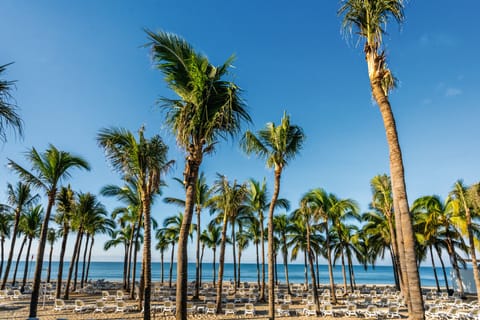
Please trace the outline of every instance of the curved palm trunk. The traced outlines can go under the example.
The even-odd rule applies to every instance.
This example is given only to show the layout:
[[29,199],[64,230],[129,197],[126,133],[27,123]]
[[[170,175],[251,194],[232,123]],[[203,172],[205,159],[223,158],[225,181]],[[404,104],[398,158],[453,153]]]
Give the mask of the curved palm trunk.
[[73,286],[73,292],[75,292],[77,288],[78,272],[78,267],[80,259],[81,248],[83,240],[83,237],[84,233],[82,229],[77,255],[76,253],[75,266],[75,268]]
[[[50,245],[49,258],[47,273],[47,278],[46,282],[49,283],[50,283],[51,273],[51,266],[53,251],[53,243]],[[1,273],[1,268],[0,270],[0,275]]]
[[439,280],[438,278],[436,269],[433,254],[432,245],[429,245],[430,256],[435,280],[437,288],[437,292],[438,292],[442,291],[440,289]]
[[87,235],[86,240],[83,257],[82,272],[81,280],[80,284],[80,288],[84,288],[85,278],[86,266],[88,249],[89,247],[90,234],[88,232]]
[[448,293],[450,289],[449,288],[448,279],[447,277],[445,265],[443,260],[441,256],[441,252],[439,251],[437,247],[436,248],[437,254],[439,258],[440,263],[441,263],[443,275],[445,283],[445,286]]
[[88,257],[87,267],[86,272],[85,280],[88,281],[89,272],[91,260],[92,251],[94,243],[94,237],[92,236],[89,252]]
[[291,296],[291,291],[289,282],[288,267],[288,250],[285,236],[282,236],[283,244],[282,250],[283,256],[284,269],[286,282],[287,286],[287,291]]
[[21,213],[19,208],[15,209],[14,224],[13,229],[11,237],[10,249],[7,261],[5,268],[5,271],[1,287],[1,290],[4,290],[7,282],[13,258],[14,251],[18,232],[18,227],[20,219],[20,215]]
[[392,246],[389,247],[389,251],[390,253],[392,266],[394,274],[394,279],[397,291],[398,290],[400,290],[399,272],[399,268],[397,264],[396,258],[394,255],[392,248]]
[[127,268],[126,272],[126,276],[123,276],[126,278],[126,282],[124,285],[124,289],[128,291],[129,289],[130,291],[130,281],[132,265],[132,251],[134,246],[133,243],[133,239],[136,233],[137,228],[135,224],[132,226],[132,230],[128,244],[127,255],[127,262],[126,266]]
[[143,213],[144,217],[143,221],[144,225],[144,237],[143,256],[145,264],[144,267],[145,278],[144,287],[144,320],[150,320],[151,315],[150,314],[151,288],[151,228],[150,203],[150,199],[145,190],[144,190],[142,195]]
[[266,281],[265,260],[265,243],[264,238],[265,240],[264,229],[264,221],[263,212],[259,212],[260,228],[261,248],[261,255],[262,275],[262,281],[260,291],[260,295],[259,300],[263,302],[265,301],[265,289]]
[[239,247],[238,258],[238,283],[240,287],[241,279],[241,261],[242,251]]
[[162,249],[161,254],[161,286],[163,286],[164,282],[164,252]]
[[278,276],[277,259],[278,255],[276,252],[274,256],[275,276],[275,284],[278,285],[279,283]]
[[234,291],[236,294],[236,290],[239,285],[239,283],[237,283],[237,276],[236,249],[236,240],[235,225],[235,221],[233,218],[231,223],[232,227],[231,235],[232,239],[232,247],[233,263],[234,283]]
[[128,247],[127,241],[124,241],[124,249],[123,274],[123,289],[125,290],[127,286],[127,278],[128,260]]
[[333,267],[331,255],[330,242],[329,230],[328,225],[328,221],[325,221],[326,226],[325,229],[326,237],[327,257],[329,274],[330,288],[332,300],[333,305],[334,304],[338,303],[337,302],[335,291],[335,286],[333,274]]
[[173,266],[174,252],[175,248],[175,244],[173,241],[172,245],[171,256],[169,270],[169,288],[173,287],[172,286],[172,282]]
[[27,241],[27,236],[25,236],[23,241],[22,242],[18,256],[15,266],[12,282],[12,286],[15,286],[16,284],[16,277],[18,269],[19,261],[20,263],[22,253],[25,245]]
[[389,213],[386,216],[387,218],[391,240],[389,241],[391,242],[390,249],[392,257],[392,266],[393,264],[395,274],[394,275],[397,290],[401,290],[400,283],[401,273],[401,269],[399,266],[400,264],[398,251],[398,244],[397,240],[396,231],[393,225],[393,220],[392,215],[393,214]]
[[213,286],[215,289],[216,285],[216,247],[214,246],[212,250],[213,252],[213,269],[212,267],[213,273]]
[[[401,219],[395,217],[395,226],[398,231],[397,236],[397,240],[399,263],[399,276],[401,291],[405,299],[407,305],[409,309],[411,309],[410,304],[410,297],[408,287],[408,275],[406,271],[404,246],[403,239],[403,235],[401,231]],[[397,212],[396,208],[397,206],[395,201],[394,206],[395,212]]]
[[[395,121],[389,101],[382,88],[381,78],[378,76],[370,76],[370,81],[373,95],[379,107],[383,120],[389,149],[390,161],[390,169],[395,210],[395,215],[401,222],[401,232],[403,236],[405,260],[409,297],[411,304],[409,311],[409,315],[412,320],[424,320],[424,307],[418,270],[415,253],[415,241],[411,218],[408,203],[406,189],[403,163],[401,149],[399,144]],[[383,68],[378,64],[384,62],[376,55],[376,51],[367,51],[367,62],[374,62],[371,66]],[[369,73],[373,75],[373,71],[369,68]]]
[[453,268],[455,271],[457,283],[459,290],[460,296],[464,297],[464,291],[463,282],[461,277],[460,270],[458,263],[457,258],[453,244],[448,228],[446,234],[447,250],[450,258],[451,264]]
[[343,252],[341,256],[342,268],[342,273],[344,285],[344,293],[348,292],[347,291],[347,281],[346,270],[345,263],[344,254]]
[[199,298],[200,278],[200,267],[201,269],[200,262],[200,236],[201,228],[200,230],[201,216],[201,207],[197,205],[196,207],[197,219],[197,228],[196,232],[197,236],[196,243],[196,271],[195,292],[193,297],[194,299],[198,299]]
[[313,294],[314,300],[316,307],[316,309],[317,315],[320,311],[320,305],[319,301],[317,283],[315,273],[315,268],[312,249],[311,250],[310,233],[310,224],[308,220],[307,221],[306,225],[307,231],[307,249],[310,268],[312,283]]
[[[139,239],[140,227],[136,228],[136,233],[133,254],[133,265],[132,280],[132,284],[130,292],[130,295],[131,299],[135,299],[136,281],[137,265],[138,249]],[[163,250],[162,252],[162,286],[163,284]],[[141,224],[141,219],[140,217],[138,224],[140,226]]]
[[187,253],[188,239],[195,201],[196,185],[200,165],[202,161],[202,151],[203,145],[202,143],[193,147],[186,161],[184,174],[186,195],[185,198],[185,209],[182,224],[180,231],[178,244],[177,265],[177,277],[176,300],[176,320],[187,320],[187,313],[188,271],[188,258]]
[[74,248],[71,261],[69,266],[69,270],[67,278],[67,281],[65,286],[64,299],[67,300],[69,299],[70,284],[73,273],[76,257],[78,254],[81,235],[81,230],[78,230]]
[[203,261],[205,246],[205,244],[202,244],[201,249],[200,261],[199,278],[199,289],[202,285],[203,271]]
[[353,276],[353,269],[351,253],[347,255],[348,268],[349,274],[349,278],[351,291],[352,293],[354,289]]
[[320,277],[319,262],[319,258],[318,253],[315,253],[315,258],[316,270],[317,282],[317,286],[321,285],[320,284]]
[[267,229],[268,227],[268,303],[268,316],[270,320],[273,320],[275,317],[275,296],[274,291],[275,287],[274,278],[274,239],[274,226],[273,221],[274,209],[279,195],[280,189],[280,184],[281,178],[282,168],[276,166],[274,176],[274,190],[270,204],[268,216]]
[[62,242],[59,260],[57,277],[56,294],[56,298],[59,299],[61,295],[63,269],[64,259],[68,237],[69,229],[68,222],[64,224],[63,229],[63,233]]
[[480,304],[480,277],[476,255],[476,252],[472,227],[472,222],[471,213],[469,208],[464,197],[462,197],[464,207],[466,216],[467,232],[469,243],[469,252],[472,262],[472,270],[473,272],[477,295],[477,300]]
[[1,244],[0,251],[1,249],[1,253],[0,270],[0,275],[2,274],[4,262],[4,248],[5,240],[5,236],[2,236],[1,241],[0,239]]
[[55,201],[56,190],[56,186],[52,186],[48,193],[48,203],[41,230],[38,247],[35,270],[34,275],[33,287],[31,297],[29,315],[30,318],[35,318],[37,314],[38,301],[40,290],[41,278],[43,263],[47,234],[52,208]]
[[307,255],[307,250],[304,250],[304,286],[306,291],[308,288],[308,267],[307,262],[308,264]]
[[217,292],[216,303],[217,313],[221,313],[222,309],[222,304],[221,306],[222,298],[222,287],[223,283],[224,263],[225,253],[227,228],[228,226],[227,213],[224,213],[223,225],[222,230],[221,237],[220,252],[219,261],[218,284],[216,290],[217,288]]
[[24,292],[27,279],[28,272],[29,258],[30,254],[31,246],[33,240],[34,239],[30,237],[28,241],[28,243],[26,255],[24,271],[23,279],[21,288],[21,292]]

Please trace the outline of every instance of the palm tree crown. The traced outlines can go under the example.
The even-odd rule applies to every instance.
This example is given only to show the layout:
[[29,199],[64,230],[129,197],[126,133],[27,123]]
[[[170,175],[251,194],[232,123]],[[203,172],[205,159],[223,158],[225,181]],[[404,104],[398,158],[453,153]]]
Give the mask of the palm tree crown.
[[[4,80],[0,79],[0,141],[6,142],[6,128],[10,127],[15,130],[21,137],[23,134],[23,122],[17,112],[17,107],[12,100],[11,91],[14,86],[15,82],[14,81]],[[0,75],[6,71],[6,67],[10,64],[0,65]]]

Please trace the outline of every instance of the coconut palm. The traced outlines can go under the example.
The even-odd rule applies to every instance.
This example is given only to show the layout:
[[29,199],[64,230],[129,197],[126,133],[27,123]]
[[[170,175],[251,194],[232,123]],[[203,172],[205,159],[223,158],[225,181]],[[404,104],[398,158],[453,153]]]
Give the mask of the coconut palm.
[[42,218],[43,213],[43,209],[41,205],[37,205],[37,206],[29,208],[21,218],[19,226],[28,241],[27,249],[25,257],[25,262],[23,279],[21,287],[21,292],[24,292],[25,287],[27,279],[28,271],[29,260],[31,247],[33,239],[38,237],[40,233],[40,229]]
[[12,226],[12,220],[13,216],[6,210],[4,208],[1,204],[0,206],[0,275],[2,274],[4,262],[4,247],[5,239],[10,236],[11,224]]
[[161,271],[161,284],[163,287],[164,283],[164,253],[165,251],[168,247],[170,243],[165,234],[165,230],[163,229],[158,229],[155,235],[157,242],[155,249],[160,251]]
[[221,227],[213,223],[207,225],[207,229],[202,232],[201,240],[208,248],[212,249],[213,260],[212,263],[212,281],[214,288],[216,285],[216,251],[217,247],[221,245],[222,238],[221,237]]
[[139,289],[139,305],[141,305],[144,297],[144,319],[150,319],[151,279],[151,207],[154,197],[158,195],[163,184],[161,177],[170,167],[173,162],[167,160],[168,147],[164,143],[158,134],[147,140],[144,136],[144,128],[139,129],[139,139],[137,141],[133,134],[127,130],[123,129],[112,128],[110,129],[104,129],[99,132],[97,139],[98,144],[105,150],[107,158],[111,163],[116,171],[122,174],[126,180],[131,179],[137,184],[137,189],[140,195],[142,209],[144,230],[143,265],[144,283],[144,287]]
[[179,240],[177,271],[177,319],[187,320],[187,249],[188,235],[192,218],[196,192],[195,189],[199,171],[204,155],[210,153],[219,139],[235,135],[239,130],[242,121],[251,121],[249,116],[240,97],[240,89],[233,82],[226,80],[229,70],[234,59],[232,55],[223,65],[215,66],[208,61],[207,57],[195,51],[192,46],[183,39],[175,35],[163,32],[154,33],[147,30],[155,66],[165,75],[166,84],[180,97],[176,99],[162,99],[163,105],[166,111],[166,122],[177,138],[177,142],[187,153],[184,173],[185,199],[184,223]]
[[403,279],[402,290],[406,298],[410,317],[414,320],[424,318],[424,308],[418,269],[415,254],[415,240],[407,197],[403,161],[394,117],[388,97],[389,91],[395,87],[396,80],[386,63],[386,56],[383,50],[383,37],[387,23],[392,18],[401,23],[404,18],[404,2],[400,0],[342,0],[339,13],[343,18],[343,29],[351,34],[354,29],[361,39],[365,41],[364,50],[370,83],[373,97],[379,107],[384,123],[390,157],[390,172],[392,184],[394,209],[396,220],[397,237],[402,237],[397,239]]
[[288,294],[291,294],[288,273],[288,252],[287,237],[288,227],[289,223],[287,215],[284,213],[279,215],[274,216],[274,229],[280,239],[282,255],[283,259],[285,274],[285,278],[287,286]]
[[79,156],[75,156],[67,152],[59,150],[54,145],[49,145],[48,149],[43,153],[39,153],[34,147],[25,156],[30,163],[33,170],[29,171],[10,159],[8,163],[9,167],[19,175],[21,179],[35,187],[41,189],[46,193],[48,201],[42,226],[36,260],[33,287],[30,304],[29,317],[36,318],[40,286],[41,280],[41,276],[48,225],[53,205],[54,205],[58,187],[60,182],[71,176],[71,169],[76,168],[90,170],[89,164]]
[[273,219],[274,209],[279,196],[281,175],[284,168],[299,152],[302,147],[305,137],[302,129],[298,126],[290,124],[290,118],[285,112],[278,126],[273,123],[268,123],[265,128],[258,131],[256,135],[249,130],[243,136],[241,145],[247,154],[255,154],[260,158],[266,160],[267,166],[274,169],[274,191],[270,202],[267,227],[268,229],[268,254],[269,300],[269,318],[273,319],[275,316],[274,293],[274,264],[273,231],[274,233]]
[[[11,92],[15,85],[15,81],[0,79],[0,141],[6,142],[6,129],[10,127],[15,131],[21,136],[23,135],[23,122],[17,112],[18,108],[15,104],[11,94]],[[2,76],[6,69],[10,64],[6,64],[4,65],[0,65],[0,76]]]
[[75,208],[75,194],[69,185],[66,187],[61,187],[56,197],[57,209],[56,214],[54,218],[55,222],[60,225],[60,233],[62,236],[62,242],[60,251],[58,268],[57,275],[56,298],[60,298],[62,285],[63,269],[64,259],[68,237],[69,233],[71,229],[71,221],[74,214]]
[[452,204],[456,213],[464,218],[465,223],[462,229],[462,233],[467,236],[468,242],[469,254],[472,261],[472,270],[476,287],[477,297],[478,302],[480,302],[480,276],[477,262],[476,251],[476,244],[474,240],[474,224],[471,219],[478,217],[473,209],[473,204],[469,196],[468,188],[461,179],[455,182],[453,189],[450,193],[449,197],[452,198]]
[[218,212],[222,227],[219,263],[218,281],[217,290],[217,296],[216,303],[217,313],[221,312],[223,278],[224,268],[225,249],[227,240],[227,230],[229,221],[231,221],[231,217],[235,217],[241,208],[246,197],[247,189],[245,184],[240,185],[235,181],[229,182],[226,176],[218,174],[218,177],[214,185],[214,189],[215,195],[211,198],[212,206],[211,205],[212,210]]
[[303,215],[298,215],[292,214],[289,218],[290,222],[287,227],[287,233],[288,241],[287,245],[292,248],[291,253],[291,261],[296,260],[299,254],[303,251],[304,257],[304,284],[306,288],[308,285],[308,267],[307,248],[306,225],[303,220]]
[[4,290],[8,277],[13,257],[16,241],[18,235],[18,231],[20,219],[23,212],[27,207],[36,203],[39,198],[38,194],[34,194],[33,195],[30,184],[19,181],[15,186],[7,183],[7,197],[8,205],[3,205],[4,210],[10,210],[13,214],[13,228],[11,238],[10,249],[5,269],[5,273],[3,279],[1,289]]
[[53,247],[58,237],[58,235],[55,229],[51,228],[50,227],[47,233],[47,241],[50,247],[48,265],[47,274],[47,278],[46,282],[50,284],[51,266],[53,251]]
[[334,237],[331,244],[334,259],[333,260],[334,266],[339,258],[341,260],[342,268],[342,273],[344,284],[344,292],[347,292],[347,280],[346,263],[347,265],[350,282],[350,288],[352,292],[354,290],[353,258],[361,254],[356,245],[356,238],[360,229],[356,225],[348,224],[342,221],[335,224],[333,229]]
[[238,248],[238,270],[237,283],[239,284],[241,281],[241,259],[243,251],[249,246],[250,242],[249,234],[241,228],[236,236],[236,244]]

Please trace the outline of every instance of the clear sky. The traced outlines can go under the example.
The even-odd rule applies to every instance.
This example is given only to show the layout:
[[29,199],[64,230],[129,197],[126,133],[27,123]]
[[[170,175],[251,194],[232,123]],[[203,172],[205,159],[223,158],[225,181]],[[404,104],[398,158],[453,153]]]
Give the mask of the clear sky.
[[[339,1],[143,1],[86,0],[82,1],[41,1],[3,0],[0,4],[0,64],[16,62],[8,68],[6,79],[18,81],[14,95],[25,123],[25,138],[18,141],[10,133],[8,142],[0,146],[0,202],[5,202],[6,182],[16,182],[17,178],[5,166],[8,157],[27,166],[22,153],[33,146],[43,151],[50,142],[59,148],[85,157],[93,165],[91,173],[76,171],[68,182],[75,190],[96,193],[107,183],[121,183],[117,174],[112,172],[95,140],[98,129],[113,126],[124,127],[134,131],[146,124],[147,136],[159,133],[171,147],[170,158],[178,160],[176,169],[166,178],[170,185],[163,193],[169,196],[181,196],[181,189],[171,178],[182,174],[184,157],[163,122],[163,116],[155,104],[157,98],[171,95],[159,71],[153,69],[148,49],[142,46],[148,41],[143,29],[162,30],[179,34],[216,64],[221,64],[232,54],[236,55],[234,80],[243,90],[253,122],[249,129],[258,130],[271,120],[278,123],[285,109],[291,116],[291,122],[304,128],[307,139],[301,154],[284,171],[281,194],[296,206],[300,197],[311,188],[322,187],[338,196],[356,199],[364,212],[370,200],[369,181],[375,174],[388,173],[388,153],[383,124],[377,107],[372,102],[363,52],[356,39],[346,41],[340,31],[341,22],[337,15]],[[436,194],[445,197],[455,181],[462,177],[467,185],[479,181],[478,160],[480,156],[477,125],[480,115],[478,27],[474,26],[480,6],[477,1],[422,0],[409,2],[406,7],[406,22],[401,28],[392,23],[387,27],[388,35],[384,37],[390,67],[400,81],[400,86],[391,96],[404,158],[409,202],[422,195]],[[271,191],[273,182],[272,174],[261,161],[245,156],[238,147],[238,140],[219,143],[215,155],[206,157],[203,168],[212,184],[216,171],[238,180],[267,177]],[[98,236],[94,256],[95,260],[121,260],[122,250],[102,251],[104,238]],[[152,215],[159,221],[179,211],[173,207],[158,203]],[[102,198],[110,212],[116,205],[113,200]],[[248,261],[254,261],[252,249],[244,258]],[[195,261],[192,249],[188,260]],[[153,258],[159,260],[159,254],[154,251]],[[210,218],[205,212],[204,221]]]

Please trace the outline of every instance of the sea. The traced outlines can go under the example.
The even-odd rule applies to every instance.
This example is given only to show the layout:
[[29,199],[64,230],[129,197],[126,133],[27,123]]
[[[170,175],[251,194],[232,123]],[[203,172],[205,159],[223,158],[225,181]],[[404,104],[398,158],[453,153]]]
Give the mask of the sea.
[[[360,265],[355,265],[354,270],[355,280],[357,285],[361,284],[394,285],[394,281],[393,270],[391,266],[370,266],[366,269]],[[123,277],[123,262],[97,262],[91,262],[88,278],[91,280],[122,281]],[[255,263],[241,263],[241,281],[252,282],[257,282],[257,267]],[[289,281],[292,283],[304,283],[304,264],[288,264]],[[421,284],[424,287],[436,287],[433,268],[428,266],[421,266],[419,269]],[[213,277],[213,263],[203,263],[202,268],[202,281],[212,281]],[[161,281],[161,264],[158,262],[152,262],[152,281]],[[320,273],[320,284],[329,284],[328,269],[328,265],[319,265]],[[226,281],[233,280],[233,263],[225,263],[224,280]],[[336,284],[343,284],[342,267],[338,265],[334,267],[334,278]],[[277,267],[278,278],[280,282],[285,283],[284,268],[283,264],[278,264]],[[195,280],[195,263],[189,263],[188,270],[188,275],[189,281]],[[24,262],[20,262],[17,274],[17,280],[23,280]],[[58,267],[58,262],[52,262],[51,279],[56,279]],[[441,287],[445,286],[442,269],[437,267],[437,273]],[[170,264],[164,262],[164,281],[168,281]],[[29,263],[28,279],[33,278],[35,263]],[[44,263],[42,279],[46,279],[47,273],[48,263]],[[451,268],[447,267],[446,269],[449,285],[451,285]],[[65,279],[68,273],[69,263],[64,263],[64,269],[63,274]],[[172,278],[175,282],[176,272],[176,262],[173,266]],[[141,269],[141,263],[137,264],[137,275]],[[11,269],[9,278],[11,279],[13,274],[14,264]],[[82,264],[80,261],[79,266],[79,274],[81,276]],[[218,274],[218,263],[216,266],[216,279]],[[310,281],[310,269],[308,271],[309,283]],[[266,274],[268,269],[266,265]]]

